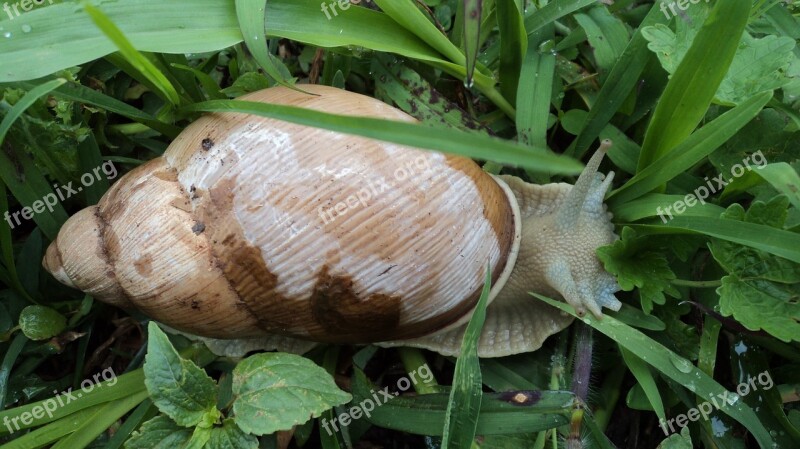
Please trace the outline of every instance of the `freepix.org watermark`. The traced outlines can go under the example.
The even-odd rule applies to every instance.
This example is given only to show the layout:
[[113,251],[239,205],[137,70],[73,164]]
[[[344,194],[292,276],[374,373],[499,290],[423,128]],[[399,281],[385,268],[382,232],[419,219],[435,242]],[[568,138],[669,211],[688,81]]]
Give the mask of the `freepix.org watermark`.
[[[686,413],[678,415],[674,418],[667,420],[660,420],[659,425],[662,429],[665,435],[668,436],[672,433],[678,431],[687,425],[689,421],[693,422],[699,420],[701,416],[704,420],[708,420],[711,413],[725,405],[732,405],[742,398],[759,389],[758,385],[765,391],[770,389],[775,385],[768,371],[764,371],[755,377],[748,376],[747,381],[739,384],[736,389],[735,394],[725,390],[722,394],[717,394],[717,397],[712,396],[709,401],[704,402],[698,405],[698,407],[689,409]],[[678,430],[673,426],[673,422],[678,425]]]
[[705,205],[705,201],[709,196],[722,190],[734,179],[742,176],[753,169],[751,162],[759,168],[766,166],[768,162],[760,150],[748,156],[739,164],[732,165],[730,172],[732,177],[726,180],[723,174],[711,179],[705,176],[706,185],[699,187],[681,199],[675,202],[670,206],[663,207],[658,207],[656,211],[664,224],[674,218],[672,211],[674,209],[675,214],[681,214],[698,203]]
[[[382,178],[376,178],[375,180],[367,181],[366,185],[353,195],[348,196],[345,200],[328,207],[322,206],[318,207],[318,215],[325,224],[330,224],[339,217],[345,215],[350,211],[360,207],[367,207],[370,200],[384,192],[393,188],[394,184],[388,183]],[[403,166],[398,167],[393,173],[394,181],[401,181],[420,173],[431,170],[427,155],[422,155],[408,162]]]
[[[662,0],[660,3],[660,9],[667,19],[669,19],[673,16],[677,16],[679,14],[676,10],[676,6],[682,11],[686,11],[689,7],[690,4],[695,4],[700,3],[701,0],[680,0],[672,1]],[[711,0],[704,0],[706,4]],[[669,9],[669,12],[666,10]]]
[[21,15],[20,9],[24,12],[31,11],[35,7],[41,6],[46,3],[50,5],[54,4],[54,0],[20,0],[22,1],[10,2],[4,2],[2,7],[10,19],[13,20]]
[[55,397],[46,400],[29,411],[24,412],[17,416],[12,418],[5,416],[3,424],[11,434],[21,429],[20,423],[24,426],[29,426],[37,420],[44,418],[45,415],[52,418],[55,411],[73,401],[82,397],[84,393],[89,393],[97,387],[107,386],[111,387],[115,385],[118,380],[113,368],[108,368],[81,382],[79,391],[75,391],[71,388],[60,393],[54,391]]
[[390,394],[388,386],[377,392],[371,389],[372,397],[365,399],[358,404],[353,406],[330,421],[324,418],[320,421],[322,426],[330,436],[339,431],[339,425],[343,428],[348,426],[354,421],[359,419],[363,416],[370,417],[375,408],[383,405],[387,403],[393,398],[410,389],[413,384],[417,383],[417,375],[422,383],[429,383],[433,381],[434,377],[427,364],[426,364],[409,373],[409,377],[404,377],[398,380],[396,385],[399,391]]
[[[340,10],[344,11],[349,9],[352,3],[356,5],[360,4],[362,0],[335,0],[330,3],[323,1],[321,4],[321,10],[326,16],[329,21],[334,17],[338,16],[337,5]],[[371,0],[365,0],[366,2],[371,3]]]
[[45,209],[52,213],[59,200],[64,201],[77,194],[83,191],[83,189],[91,186],[96,182],[102,179],[103,174],[109,180],[113,179],[118,175],[118,171],[111,161],[107,161],[101,166],[95,168],[92,172],[83,174],[80,179],[82,187],[73,188],[74,182],[70,182],[66,185],[62,186],[54,185],[55,192],[46,195],[40,200],[35,201],[31,206],[27,206],[12,214],[6,210],[3,217],[12,229],[22,224],[20,217],[24,220],[31,220],[35,214],[43,213]]

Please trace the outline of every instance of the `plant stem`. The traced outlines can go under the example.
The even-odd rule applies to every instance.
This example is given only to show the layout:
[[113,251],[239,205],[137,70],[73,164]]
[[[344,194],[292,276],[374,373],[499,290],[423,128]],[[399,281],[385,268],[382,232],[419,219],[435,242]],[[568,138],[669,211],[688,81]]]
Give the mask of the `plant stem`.
[[721,280],[697,281],[675,279],[670,282],[674,285],[687,287],[700,288],[712,288],[721,286],[722,284]]

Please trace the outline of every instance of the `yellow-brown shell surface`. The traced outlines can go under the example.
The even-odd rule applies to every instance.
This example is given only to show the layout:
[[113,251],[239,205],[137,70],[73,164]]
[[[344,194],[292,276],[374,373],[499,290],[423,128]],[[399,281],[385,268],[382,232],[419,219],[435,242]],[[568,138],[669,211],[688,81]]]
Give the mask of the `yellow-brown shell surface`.
[[[66,225],[48,253],[45,264],[56,277],[111,303],[134,306],[156,319],[184,331],[211,337],[226,338],[277,334],[331,342],[362,342],[404,339],[430,334],[462,319],[476,306],[488,261],[495,281],[506,271],[516,232],[511,202],[501,186],[471,160],[244,114],[227,113],[206,115],[188,127],[171,145],[164,156],[141,166],[118,181],[96,207],[81,212]],[[248,94],[243,100],[290,105],[344,115],[414,121],[411,117],[377,100],[324,86],[301,86],[317,96],[279,87]]]

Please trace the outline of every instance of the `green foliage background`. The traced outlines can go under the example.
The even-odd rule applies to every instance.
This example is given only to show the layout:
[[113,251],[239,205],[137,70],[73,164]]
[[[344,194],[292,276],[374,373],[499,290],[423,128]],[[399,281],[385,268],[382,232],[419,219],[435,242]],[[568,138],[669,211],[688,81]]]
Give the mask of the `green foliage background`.
[[[490,173],[512,173],[538,183],[572,181],[597,139],[611,138],[615,144],[602,171],[616,171],[615,189],[605,198],[621,239],[597,254],[622,287],[623,310],[599,321],[590,317],[555,337],[539,352],[483,361],[469,353],[457,361],[419,350],[321,346],[302,356],[259,353],[243,360],[220,358],[182,337],[168,337],[141,315],[130,315],[60,286],[39,267],[45,249],[70,214],[97,202],[110,185],[106,178],[20,224],[0,220],[0,437],[7,448],[275,447],[289,435],[293,446],[336,448],[377,441],[387,447],[705,447],[800,447],[800,175],[800,5],[776,1],[722,0],[675,5],[621,0],[609,4],[588,0],[365,0],[326,14],[317,0],[123,0],[87,2],[64,2],[0,16],[0,212],[18,212],[109,160],[124,172],[163,153],[171,140],[202,111],[238,111],[475,158]],[[295,108],[231,100],[245,93],[280,84],[300,87],[309,81],[371,95],[420,119],[419,125],[371,119],[358,120]],[[394,379],[430,363],[445,385],[415,385],[418,396],[400,396],[333,436],[319,430],[316,418],[332,419]],[[775,387],[754,391],[667,438],[658,425],[767,372]],[[77,390],[89,375],[111,366],[120,376],[12,433],[3,420],[18,418],[69,387]],[[590,329],[594,329],[592,390],[585,403],[569,390]],[[707,200],[679,212],[678,205],[703,186],[719,186]],[[535,403],[523,407],[510,404],[508,394],[521,391],[535,395]],[[731,177],[732,168],[759,154],[764,163]],[[464,346],[472,349],[483,319],[477,312]],[[571,313],[563,303],[532,296]],[[662,220],[667,206],[675,218]],[[723,174],[726,185],[711,182]]]

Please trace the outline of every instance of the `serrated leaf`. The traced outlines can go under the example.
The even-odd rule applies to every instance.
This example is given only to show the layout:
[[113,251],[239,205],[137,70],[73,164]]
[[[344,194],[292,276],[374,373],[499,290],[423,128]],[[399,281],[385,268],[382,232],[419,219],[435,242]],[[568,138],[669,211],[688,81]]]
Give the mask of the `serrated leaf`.
[[598,248],[597,254],[608,272],[615,275],[620,286],[625,291],[631,291],[635,287],[639,289],[643,309],[647,314],[652,311],[654,303],[664,304],[666,300],[665,293],[673,297],[678,297],[680,292],[669,282],[677,277],[670,268],[665,256],[660,251],[642,250],[649,237],[637,237],[635,231],[629,227],[625,227],[622,232],[622,238],[610,245]]
[[193,432],[189,429],[180,427],[168,417],[162,415],[154,418],[144,423],[138,431],[134,431],[130,438],[125,444],[125,449],[169,449],[182,448],[190,439]]
[[657,449],[692,449],[693,447],[690,433],[688,427],[683,427],[680,434],[675,434],[671,435],[660,443]]
[[145,384],[153,402],[160,410],[182,426],[191,426],[210,427],[219,418],[220,414],[216,407],[217,397],[217,385],[204,371],[191,361],[182,359],[170,342],[166,335],[155,322],[150,322],[148,329],[149,335],[147,356],[144,363]]
[[[729,69],[715,94],[716,102],[732,105],[739,104],[757,93],[780,88],[794,81],[787,73],[790,65],[795,59],[793,52],[795,41],[791,37],[769,35],[762,38],[755,38],[744,32]],[[694,27],[680,26],[675,33],[664,24],[642,28],[642,35],[649,41],[648,48],[656,54],[663,68],[670,74],[674,73],[688,50],[697,31]]]
[[295,425],[302,424],[331,408],[348,402],[352,399],[351,395],[340,390],[326,371],[309,360],[299,356],[281,353],[256,354],[240,362],[233,372],[233,384],[232,388],[235,399],[233,405],[237,425],[248,434],[263,435],[290,429]]
[[259,446],[259,441],[255,436],[247,434],[238,427],[233,419],[226,419],[223,423],[222,427],[216,427],[212,429],[210,438],[206,446],[207,449],[257,449]]
[[[784,341],[800,341],[800,264],[748,247],[725,241],[716,240],[709,246],[716,261],[730,274],[722,279],[722,285],[717,291],[720,296],[720,312],[726,316],[732,316],[749,329],[756,330],[761,329]],[[781,195],[772,199],[769,203],[754,202],[746,213],[739,204],[733,205],[723,214],[723,218],[759,224],[781,229],[786,221],[789,201],[786,197]]]
[[49,339],[61,333],[66,327],[66,318],[54,309],[48,307],[37,305],[31,305],[22,310],[19,319],[19,325],[24,334],[30,339],[36,341]]

